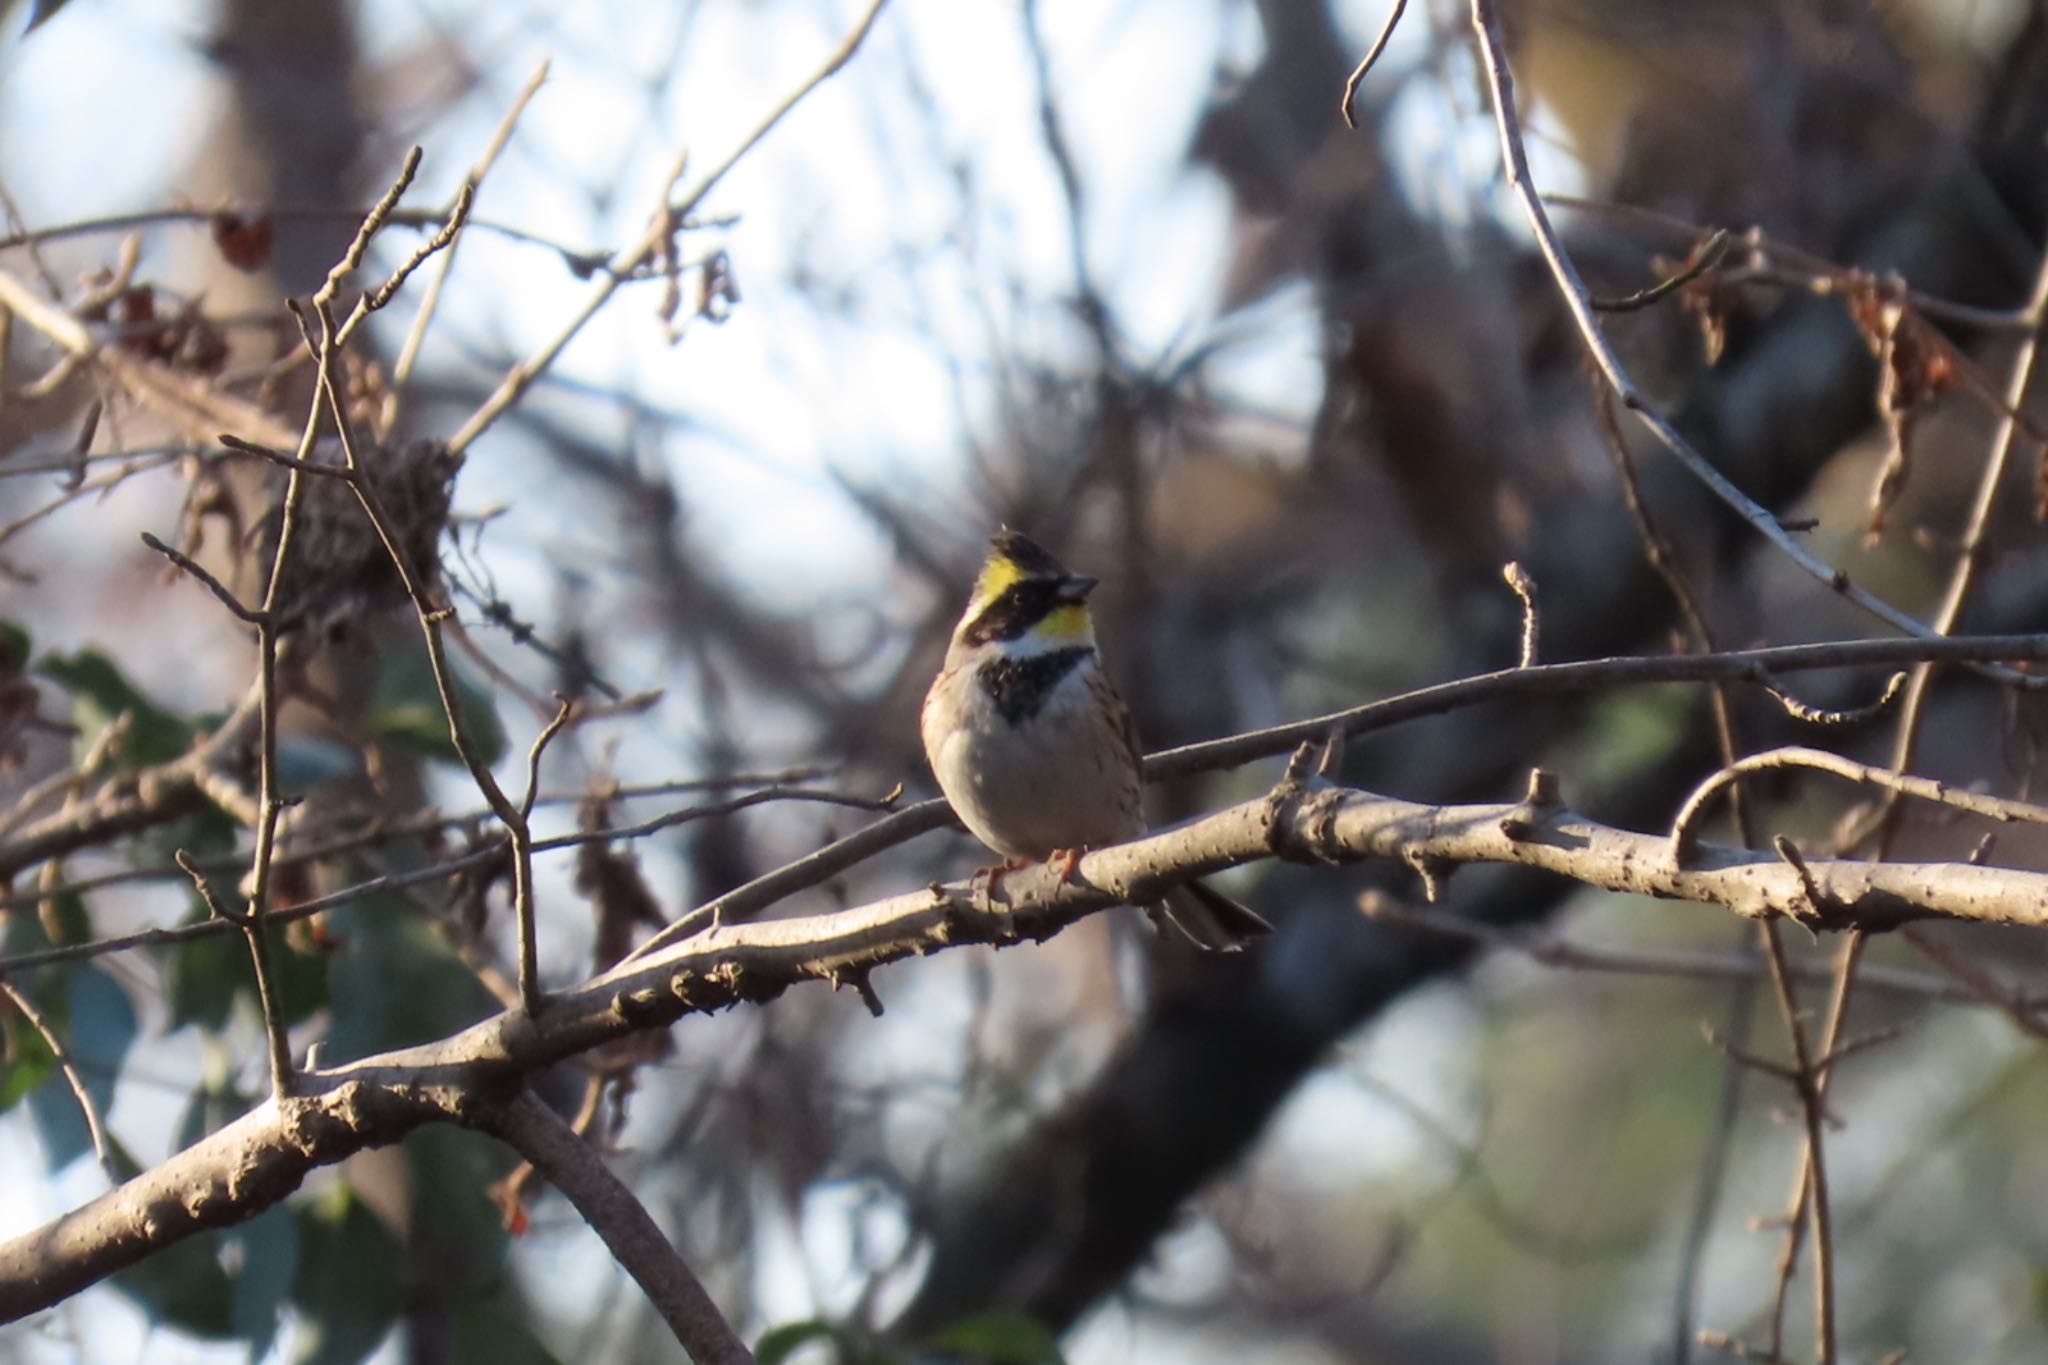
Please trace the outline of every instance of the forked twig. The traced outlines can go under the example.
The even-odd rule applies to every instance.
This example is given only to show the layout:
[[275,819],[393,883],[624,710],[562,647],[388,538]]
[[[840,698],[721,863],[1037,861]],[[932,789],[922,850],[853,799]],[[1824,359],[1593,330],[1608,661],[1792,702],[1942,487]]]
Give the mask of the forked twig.
[[791,91],[752,131],[677,204],[668,204],[666,194],[646,233],[633,246],[618,254],[578,311],[558,333],[529,358],[511,368],[497,388],[448,441],[450,450],[460,455],[526,393],[595,314],[605,306],[620,285],[656,257],[677,225],[686,220],[730,171],[806,97],[845,66],[860,49],[888,0],[872,0],[842,42],[808,78]]
[[[1926,638],[1937,634],[1929,626],[1852,582],[1842,570],[1823,561],[1800,544],[1770,511],[1744,493],[1706,459],[1639,390],[1603,333],[1588,289],[1558,237],[1531,176],[1514,99],[1514,85],[1492,0],[1472,0],[1471,13],[1510,185],[1590,354],[1620,399],[1696,479],[1806,574],[1864,611],[1910,635]],[[1998,676],[2017,685],[2035,686],[2041,681],[2004,671]]]

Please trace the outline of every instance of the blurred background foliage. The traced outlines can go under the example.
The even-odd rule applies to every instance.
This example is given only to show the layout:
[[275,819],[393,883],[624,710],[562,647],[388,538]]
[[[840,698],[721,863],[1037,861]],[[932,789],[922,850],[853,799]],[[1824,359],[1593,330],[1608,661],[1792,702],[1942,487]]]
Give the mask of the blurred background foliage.
[[[467,642],[458,662],[492,756],[513,772],[559,691],[594,705],[661,694],[567,733],[549,754],[543,833],[630,821],[786,779],[863,797],[929,792],[914,717],[986,534],[1008,522],[1100,577],[1105,650],[1156,749],[1513,662],[1521,620],[1499,568],[1518,559],[1540,586],[1546,659],[1695,648],[1625,509],[1579,342],[1505,195],[1461,5],[1416,4],[1343,128],[1336,95],[1385,13],[1340,0],[894,0],[862,53],[720,186],[661,279],[627,286],[460,469],[441,554]],[[1500,868],[1460,872],[1425,928],[1405,870],[1260,867],[1233,883],[1281,932],[1242,960],[1194,962],[1114,913],[1027,950],[953,953],[880,973],[881,1019],[851,996],[804,991],[565,1068],[545,1088],[595,1131],[765,1361],[901,1360],[923,1347],[1002,1361],[1577,1362],[1707,1359],[1698,1330],[1768,1338],[1783,1209],[1800,1153],[1791,1092],[1702,1041],[1701,1028],[1774,1056],[1783,1031],[1744,927],[1709,909],[1623,901]],[[297,426],[312,392],[279,296],[313,289],[412,143],[426,150],[413,208],[443,206],[543,57],[553,65],[483,187],[417,364],[399,358],[426,276],[369,333],[349,382],[399,443],[445,437],[580,305],[602,248],[638,237],[677,163],[712,165],[840,39],[855,9],[825,0],[400,5],[383,0],[36,0],[0,52],[0,174],[15,222],[0,268],[82,310],[103,338]],[[1907,477],[1876,530],[1869,497],[1891,443],[1843,269],[1898,273],[1924,296],[2008,314],[2026,298],[2048,228],[2048,10],[2036,0],[1503,0],[1539,182],[1611,207],[1554,209],[1595,291],[1620,297],[1676,270],[1710,228],[1758,229],[1694,288],[1608,325],[1649,392],[1713,460],[1863,585],[1925,618],[1941,598],[1998,413],[1967,385],[1914,394]],[[660,1321],[559,1200],[504,1191],[505,1155],[471,1133],[432,1130],[328,1172],[282,1209],[168,1253],[0,1338],[10,1360],[674,1360]],[[243,696],[254,655],[237,624],[136,539],[152,531],[247,589],[276,480],[143,405],[15,320],[6,337],[0,453],[0,808],[90,758],[96,777],[175,759]],[[2019,1363],[2048,1354],[2048,1179],[2039,1048],[1904,944],[1874,943],[1848,1034],[1900,1030],[1835,1076],[1830,1150],[1845,1359]],[[464,853],[488,834],[405,616],[349,600],[293,685],[285,784],[304,799],[280,893],[291,902]],[[149,1163],[242,1112],[263,1090],[261,1038],[240,943],[217,937],[10,976],[68,1044],[128,1163]],[[1705,697],[1666,688],[1501,704],[1378,734],[1345,755],[1343,780],[1418,800],[1508,800],[1539,763],[1593,816],[1655,830],[1718,759]],[[510,971],[506,876],[493,867],[357,900],[279,936],[293,1040],[337,1061],[440,1035],[499,1008]],[[638,875],[670,916],[859,824],[857,810],[773,802],[544,864],[541,933],[549,980],[569,982],[618,955],[617,884]],[[212,793],[163,822],[51,858],[7,861],[6,953],[205,916],[169,855],[184,848],[231,885],[250,835]],[[1872,626],[1774,558],[1660,453],[1631,439],[1642,488],[1724,647],[1864,634]],[[27,1230],[105,1185],[43,1035],[1,1008],[0,1219]],[[1918,769],[2016,795],[2032,790],[2040,704],[1958,675],[1935,692]],[[2028,458],[2003,492],[1970,630],[2038,629],[2048,576]],[[941,834],[775,910],[799,915],[967,872],[978,852]],[[1852,796],[1804,778],[1756,786],[1760,825],[1820,848],[1847,826]],[[1980,930],[1931,937],[2023,991],[2040,988],[2038,939]],[[2012,331],[1952,309],[1936,324],[2001,389]],[[1895,855],[1960,859],[1979,839],[1968,822],[1913,813]],[[1162,820],[1263,789],[1265,767],[1160,793]],[[1774,705],[1739,698],[1743,746],[1815,740]],[[1531,956],[1552,939],[1623,956],[1597,972]],[[1794,943],[1810,1012],[1824,1003],[1827,945]],[[1883,721],[1821,740],[1882,763],[1893,740]],[[1867,702],[1881,679],[1817,680],[1821,703]],[[2002,831],[1997,860],[2041,867],[2040,840]],[[394,227],[371,258],[389,270],[418,239]],[[1802,1278],[1786,1340],[1807,1340]]]

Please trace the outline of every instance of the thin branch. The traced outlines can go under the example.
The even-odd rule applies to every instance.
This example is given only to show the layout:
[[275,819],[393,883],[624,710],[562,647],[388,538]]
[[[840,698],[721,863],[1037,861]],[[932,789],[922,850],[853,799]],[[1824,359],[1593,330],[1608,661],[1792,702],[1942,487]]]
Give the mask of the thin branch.
[[[1984,469],[1981,473],[1958,554],[1932,625],[1935,631],[1946,636],[1956,629],[1976,586],[1987,555],[1990,528],[1996,504],[2018,441],[2019,425],[2015,415],[2025,401],[2035,373],[2042,327],[2048,322],[2048,252],[2044,254],[2023,316],[2029,327],[2015,356],[2005,396],[2006,414],[2000,419]],[[1901,771],[1914,767],[1925,708],[1937,672],[1933,663],[1921,663],[1911,671],[1890,766]],[[1894,806],[1888,805],[1880,841],[1880,853],[1895,830]]]
[[1823,772],[1856,784],[1877,787],[1906,796],[1945,805],[2000,822],[2020,822],[2048,825],[2048,807],[1956,789],[1944,783],[1878,768],[1825,751],[1795,746],[1759,753],[1723,767],[1701,783],[1682,805],[1672,825],[1671,854],[1681,862],[1690,856],[1702,812],[1718,794],[1743,775],[1768,770],[1798,768]]
[[[1769,919],[1763,923],[1765,954],[1793,1057],[1791,1080],[1800,1102],[1804,1130],[1814,1287],[1816,1347],[1819,1365],[1837,1365],[1836,1315],[1832,1218],[1825,1157],[1825,1120],[1824,1095],[1808,1042],[1777,922]],[[1818,899],[1810,869],[1795,858],[1790,860],[1811,897]]]
[[103,1119],[82,1075],[54,1025],[29,996],[0,976],[0,992],[43,1039],[71,1090],[82,1114],[95,1155],[110,1183],[117,1186],[123,1181]]
[[[689,792],[725,790],[759,784],[767,799],[817,802],[882,813],[895,808],[897,801],[798,787],[794,784],[830,771],[821,765],[771,773],[742,773],[727,778],[695,779],[617,786],[601,793],[609,800],[627,800]],[[276,867],[301,866],[396,840],[418,837],[474,824],[491,816],[487,807],[449,814],[433,813],[407,820],[386,821],[380,813],[364,817],[361,829],[316,841],[299,843],[274,857]],[[0,913],[26,906],[50,894],[85,894],[111,886],[182,879],[184,874],[174,866],[140,865],[65,880],[35,894],[0,894]],[[544,793],[535,803],[538,808],[587,802],[592,791]],[[217,857],[199,864],[210,876],[227,876],[249,857],[242,853],[230,858]],[[43,797],[78,778],[78,770],[56,774],[38,786]],[[553,844],[545,840],[537,843],[536,851],[544,851]],[[0,833],[7,828],[12,815],[0,819]],[[33,788],[22,801],[38,794]],[[697,818],[684,810],[682,818]]]
[[[1760,228],[1752,226],[1739,232],[1741,246],[1752,260],[1777,260],[1790,269],[1756,265],[1721,272],[1723,281],[1757,280],[1800,288],[1822,297],[1840,294],[1853,271],[1808,251],[1773,241]],[[1539,196],[1546,205],[1595,215],[1671,236],[1694,247],[1726,229],[1707,227],[1655,209],[1546,191]],[[2033,331],[2036,324],[2024,310],[1986,309],[1909,289],[1906,298],[1914,310],[1927,317],[1982,331]]]
[[1406,9],[1407,0],[1395,0],[1393,7],[1371,47],[1347,78],[1342,90],[1339,112],[1347,127],[1355,130],[1358,126],[1356,118],[1356,96],[1361,85],[1383,54]]
[[1522,624],[1519,663],[1521,670],[1536,667],[1539,658],[1540,622],[1535,581],[1518,561],[1510,561],[1502,568],[1502,577],[1519,600],[1522,611]]
[[172,856],[188,875],[212,919],[231,925],[243,934],[250,952],[265,1031],[273,1100],[283,1101],[291,1092],[294,1073],[289,1050],[288,1035],[270,961],[264,920],[252,895],[248,910],[239,914],[227,910],[216,897],[205,876],[181,848]]
[[263,612],[245,607],[220,580],[188,556],[167,544],[151,533],[143,532],[139,537],[147,547],[162,555],[178,568],[201,583],[232,614],[245,623],[253,625],[262,623],[266,617]]
[[[1978,484],[1958,556],[1932,626],[1940,634],[1949,634],[1959,624],[1984,562],[1991,520],[2019,434],[2018,411],[2032,382],[2042,328],[2048,321],[2048,253],[2044,253],[2027,305],[2009,321],[2024,331],[2005,394],[2004,411]],[[1790,1274],[1806,1225],[1804,1215],[1813,1192],[1810,1169],[1803,1163],[1789,1200],[1778,1285],[1771,1316],[1772,1352],[1781,1347]],[[1931,662],[1915,666],[1907,685],[1892,756],[1892,769],[1902,771],[1914,765],[1922,723],[1936,671]],[[1861,971],[1865,942],[1863,934],[1851,931],[1841,946],[1822,1044],[1825,1050],[1837,1046],[1845,1029],[1849,1005]],[[1961,959],[1945,956],[1923,935],[1914,934],[1916,947],[2006,1013],[2023,1031],[2038,1032],[2039,1022],[2023,1000],[2005,998],[2004,993]],[[1878,816],[1875,857],[1886,857],[1898,828],[1896,796],[1886,801]],[[1913,305],[1929,316],[1938,316],[1951,306],[1914,295]],[[1823,1097],[1830,1078],[1822,1075],[1819,1080]]]
[[[1910,926],[1901,934],[1913,947],[1955,981],[1972,998],[2001,1012],[2024,1032],[2034,1037],[2048,1040],[2048,1025],[2035,1011],[2035,1005],[2025,993],[2005,986],[1965,956],[1950,949],[1933,936],[1918,928]],[[1858,977],[1859,985],[1871,986],[1873,967],[1863,966]]]
[[[401,396],[412,375],[425,338],[453,266],[459,241],[448,241],[392,368],[390,394],[380,415],[379,430],[387,434],[396,427]],[[463,187],[473,198],[504,149],[523,114],[548,77],[551,63],[544,57],[519,92],[481,156],[465,178]],[[466,208],[461,216],[464,223],[470,219]]]
[[206,439],[223,428],[244,431],[276,445],[288,445],[293,437],[262,408],[217,390],[206,378],[185,373],[168,365],[101,344],[77,315],[47,300],[6,271],[0,269],[0,305],[52,342],[75,361],[97,365],[123,392],[180,427],[189,438]]
[[1967,637],[1856,640],[1708,654],[1622,657],[1501,670],[1439,684],[1345,710],[1225,738],[1188,745],[1149,756],[1145,776],[1154,781],[1228,768],[1289,752],[1301,742],[1326,740],[1333,729],[1349,736],[1506,697],[1571,693],[1612,686],[1673,682],[1738,682],[1769,686],[1777,673],[1862,665],[1891,666],[1926,659],[1960,662],[2031,662],[2048,657],[2048,636],[1979,638],[1973,646]]
[[1472,0],[1471,16],[1486,76],[1510,186],[1520,204],[1541,252],[1559,286],[1560,293],[1596,363],[1622,401],[1695,478],[1806,574],[1857,607],[1903,632],[1924,638],[1936,635],[1927,625],[1854,584],[1841,569],[1826,563],[1799,544],[1771,512],[1745,494],[1698,452],[1638,389],[1604,335],[1592,304],[1592,297],[1557,236],[1531,177],[1514,102],[1513,83],[1492,0]]
[[[1153,754],[1147,761],[1146,778],[1153,782],[1232,767],[1290,751],[1304,741],[1327,743],[1332,734],[1354,736],[1484,703],[1522,696],[1580,692],[1616,686],[1676,682],[1763,682],[1781,673],[1863,665],[1896,665],[1926,658],[1959,661],[2048,661],[2048,635],[1842,641],[1702,655],[1602,659],[1500,671],[1440,684],[1332,714]],[[203,799],[197,776],[240,742],[258,707],[254,688],[233,716],[184,758],[131,777],[95,801],[83,817],[42,820],[0,846],[0,873],[10,874],[50,858],[183,815]],[[736,917],[828,880],[863,860],[950,822],[945,803],[932,799],[895,811],[887,818],[750,883],[710,904]],[[765,801],[791,799],[874,806],[838,793],[799,791],[778,787],[712,806],[688,808],[603,837],[626,838]],[[86,947],[86,955],[178,941],[179,930],[152,930],[91,945],[73,945],[12,961],[55,961]],[[324,909],[393,886],[389,879],[374,879],[316,902]],[[475,864],[459,860],[410,876],[405,885],[432,880]],[[581,835],[535,842],[536,853],[581,842]],[[674,942],[681,926],[673,926],[663,942]]]
[[695,1365],[752,1365],[755,1358],[727,1322],[704,1287],[636,1197],[586,1141],[528,1089],[510,1103],[481,1111],[474,1124],[500,1139],[545,1176],[567,1198],[606,1245],[616,1261],[637,1281]]
[[451,452],[461,454],[523,396],[595,314],[604,307],[625,277],[632,276],[656,256],[677,226],[689,218],[734,166],[768,135],[807,96],[846,65],[859,50],[888,0],[872,0],[845,39],[810,76],[785,97],[738,146],[675,206],[664,201],[641,240],[614,258],[607,272],[575,315],[531,357],[512,368],[491,396],[466,421],[448,442]]
[[[1368,916],[1475,942],[1493,951],[1509,952],[1551,969],[1607,975],[1715,982],[1755,982],[1769,975],[1760,957],[1746,953],[1596,947],[1548,934],[1522,933],[1452,915],[1430,912],[1403,905],[1378,890],[1360,895],[1360,910]],[[1929,973],[1867,966],[1861,981],[1872,990],[1946,1004],[2003,1008],[2018,993],[1999,987],[2000,1000],[1987,999],[1970,988]],[[1810,960],[1790,962],[1793,977],[1801,981],[1827,985],[1834,977],[1831,963]],[[1906,934],[1926,937],[1909,928]]]
[[[688,822],[730,814],[759,805],[782,801],[812,802],[872,811],[888,808],[885,802],[827,791],[774,787],[755,791],[732,799],[685,808],[632,824],[535,840],[535,854],[559,851],[594,843],[639,839]],[[504,846],[492,843],[430,866],[369,878],[327,894],[267,911],[269,923],[291,923],[375,896],[449,879],[502,858]],[[230,929],[226,923],[203,921],[169,928],[147,929],[110,937],[0,957],[0,974],[41,968],[147,947],[166,947],[202,939]],[[31,905],[49,893],[35,892],[0,899],[0,910]]]
[[158,826],[194,810],[209,797],[209,776],[220,761],[244,743],[258,708],[258,693],[253,687],[224,722],[180,758],[141,771],[116,774],[78,809],[59,812],[21,828],[0,845],[0,886],[27,867],[143,829]]
[[[302,311],[297,313],[308,344],[318,360],[318,391],[323,395],[343,449],[347,473],[346,482],[385,548],[418,619],[432,676],[448,724],[451,743],[486,802],[506,830],[513,849],[519,985],[522,1003],[529,1014],[537,1013],[544,1002],[539,977],[537,926],[531,890],[533,845],[529,821],[509,799],[474,743],[446,655],[442,626],[452,611],[432,601],[417,566],[412,564],[375,489],[366,478],[345,402],[334,372],[340,333],[328,301],[316,295],[314,306],[322,334],[316,343]],[[350,322],[366,315],[367,296],[359,302]]]
[[1686,263],[1675,273],[1655,285],[1619,298],[1611,299],[1591,298],[1591,306],[1599,312],[1622,313],[1647,309],[1719,266],[1728,249],[1729,235],[1725,229],[1718,229],[1697,245]]

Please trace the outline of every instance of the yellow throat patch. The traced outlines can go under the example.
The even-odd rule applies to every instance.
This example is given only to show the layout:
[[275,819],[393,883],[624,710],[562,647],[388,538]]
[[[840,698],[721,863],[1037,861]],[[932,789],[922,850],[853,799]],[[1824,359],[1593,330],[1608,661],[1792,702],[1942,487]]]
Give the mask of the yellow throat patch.
[[1094,636],[1091,616],[1085,604],[1076,602],[1059,606],[1042,618],[1031,634],[1040,639],[1057,644],[1094,644]]

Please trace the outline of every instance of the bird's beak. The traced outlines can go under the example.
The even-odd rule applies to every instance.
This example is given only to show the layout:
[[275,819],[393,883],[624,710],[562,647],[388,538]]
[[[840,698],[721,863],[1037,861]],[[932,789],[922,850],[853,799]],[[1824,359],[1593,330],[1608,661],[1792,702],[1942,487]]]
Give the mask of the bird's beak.
[[1058,591],[1059,598],[1064,602],[1081,603],[1097,585],[1099,580],[1091,576],[1069,574],[1061,581]]

